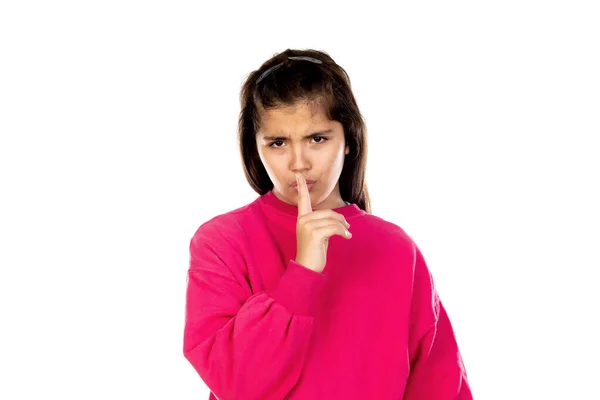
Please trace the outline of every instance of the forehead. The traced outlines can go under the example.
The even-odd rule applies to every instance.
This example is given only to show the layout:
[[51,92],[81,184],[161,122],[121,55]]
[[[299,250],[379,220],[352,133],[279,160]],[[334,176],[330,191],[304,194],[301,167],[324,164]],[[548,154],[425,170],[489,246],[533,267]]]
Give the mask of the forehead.
[[292,106],[288,106],[284,107],[266,110],[261,113],[260,124],[260,129],[258,133],[270,132],[274,130],[279,131],[293,130],[292,131],[307,129],[315,125],[326,125],[333,122],[327,116],[323,107],[317,104],[312,103],[299,103]]

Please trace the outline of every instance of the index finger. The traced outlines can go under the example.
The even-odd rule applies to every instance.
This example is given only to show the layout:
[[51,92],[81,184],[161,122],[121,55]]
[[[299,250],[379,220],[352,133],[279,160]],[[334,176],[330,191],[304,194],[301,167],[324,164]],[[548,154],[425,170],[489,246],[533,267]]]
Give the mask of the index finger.
[[296,173],[296,179],[298,187],[298,216],[306,215],[312,212],[311,202],[310,198],[310,194],[304,177],[300,174]]

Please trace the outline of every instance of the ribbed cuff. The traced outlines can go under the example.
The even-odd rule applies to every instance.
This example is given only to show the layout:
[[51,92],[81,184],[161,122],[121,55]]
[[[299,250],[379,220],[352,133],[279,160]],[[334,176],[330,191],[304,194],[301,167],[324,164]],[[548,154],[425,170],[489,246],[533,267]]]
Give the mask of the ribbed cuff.
[[319,295],[322,291],[325,285],[327,277],[323,274],[312,270],[290,259],[286,270],[276,285],[266,293],[284,306],[293,314],[309,316],[314,316],[319,302]]

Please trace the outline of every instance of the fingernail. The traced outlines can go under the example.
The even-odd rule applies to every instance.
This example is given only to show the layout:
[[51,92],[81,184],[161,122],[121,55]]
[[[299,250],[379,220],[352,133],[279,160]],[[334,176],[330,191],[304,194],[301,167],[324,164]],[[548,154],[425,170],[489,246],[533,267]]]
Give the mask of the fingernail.
[[346,235],[347,237],[351,237],[353,235],[348,231],[346,229]]

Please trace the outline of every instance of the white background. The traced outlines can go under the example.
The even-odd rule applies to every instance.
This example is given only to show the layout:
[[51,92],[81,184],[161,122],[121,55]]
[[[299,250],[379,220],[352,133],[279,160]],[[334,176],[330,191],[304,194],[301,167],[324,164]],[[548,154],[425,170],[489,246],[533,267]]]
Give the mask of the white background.
[[194,1],[4,2],[0,6],[0,325],[0,399],[207,399],[209,392],[182,353],[185,290],[189,240],[200,223],[257,198],[244,179],[236,142],[239,91],[244,77],[271,56],[289,47],[323,49],[348,71],[369,131],[368,179],[374,214],[402,226],[422,249],[453,323],[476,399],[600,399],[597,383],[600,356],[596,270],[600,267],[599,243],[600,17],[593,1],[412,2],[386,6],[373,0],[357,6],[340,2],[248,2],[206,6]]

